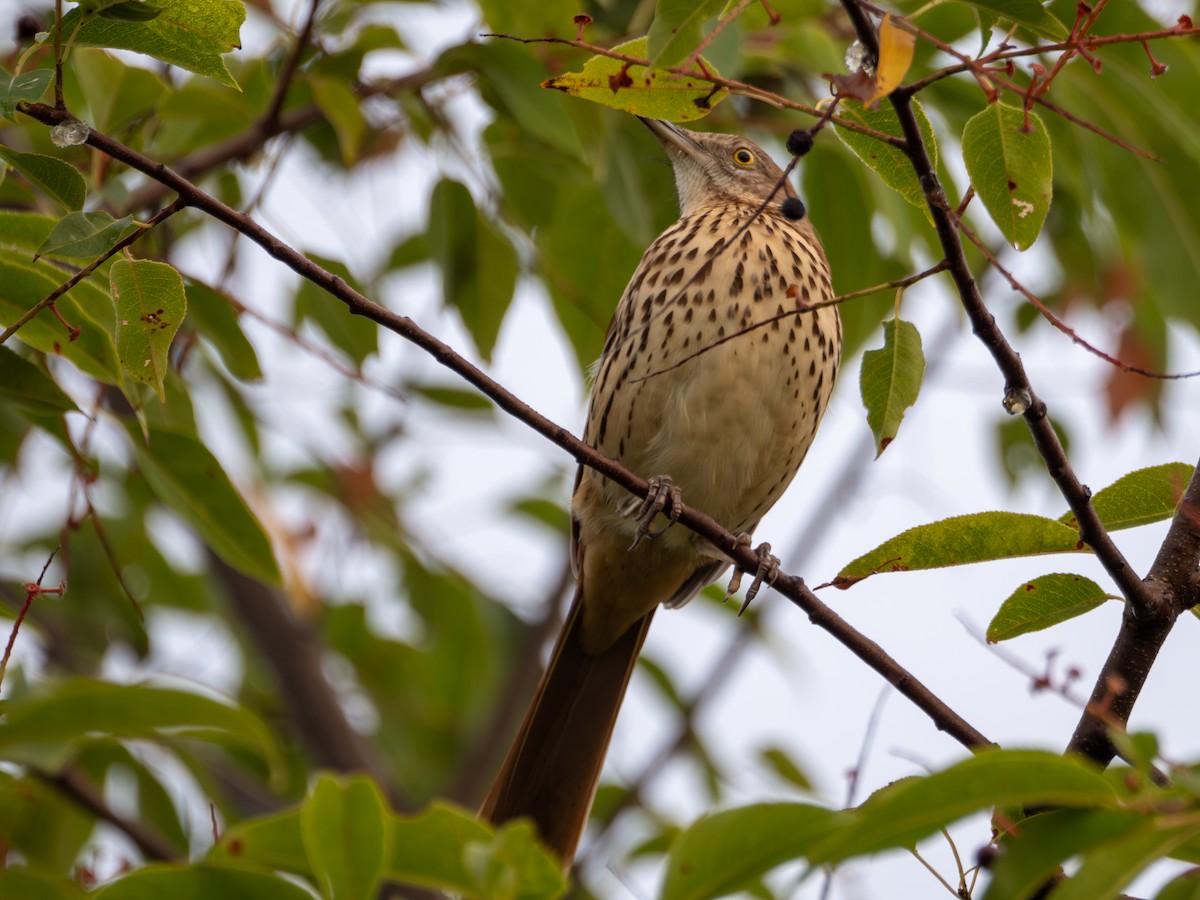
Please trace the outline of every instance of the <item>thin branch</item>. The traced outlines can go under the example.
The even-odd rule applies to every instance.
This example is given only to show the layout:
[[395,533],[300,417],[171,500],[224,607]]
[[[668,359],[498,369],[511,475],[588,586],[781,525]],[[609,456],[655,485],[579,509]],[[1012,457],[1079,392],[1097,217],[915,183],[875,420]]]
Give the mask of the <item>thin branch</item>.
[[158,832],[136,820],[126,818],[116,812],[105,802],[101,792],[82,772],[73,768],[68,768],[58,774],[52,775],[34,770],[34,774],[45,783],[53,787],[98,818],[116,827],[130,839],[147,859],[169,862],[185,861],[186,856]]
[[278,73],[274,91],[266,109],[260,120],[265,132],[278,127],[278,117],[299,66],[300,60],[309,44],[315,22],[320,0],[310,0],[308,12],[304,23],[296,39],[295,45]]
[[1091,353],[1118,369],[1153,379],[1166,380],[1178,380],[1194,378],[1200,376],[1200,370],[1182,373],[1167,373],[1150,370],[1128,364],[1096,347],[1083,338],[1058,317],[1031,291],[1018,281],[1014,275],[1004,267],[986,245],[956,213],[954,217],[958,227],[968,239],[984,256],[988,262],[1009,284],[1013,289],[1024,296],[1051,325]]
[[[171,170],[185,178],[194,179],[232,162],[248,159],[256,155],[269,140],[278,135],[296,133],[324,119],[324,114],[315,103],[297,110],[282,112],[274,122],[268,125],[260,119],[244,131],[218,143],[208,146],[175,160]],[[400,91],[412,90],[425,84],[433,78],[432,67],[423,67],[405,75],[373,83],[356,89],[356,94],[360,100]],[[132,192],[122,205],[123,210],[134,211],[157,205],[169,191],[161,182],[151,181]]]

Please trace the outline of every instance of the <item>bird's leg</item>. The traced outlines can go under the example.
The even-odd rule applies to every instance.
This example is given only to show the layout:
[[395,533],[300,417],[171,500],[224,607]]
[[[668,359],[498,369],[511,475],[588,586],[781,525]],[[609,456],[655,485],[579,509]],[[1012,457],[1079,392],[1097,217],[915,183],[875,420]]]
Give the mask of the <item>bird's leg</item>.
[[[627,517],[636,519],[637,524],[630,550],[634,549],[643,538],[655,539],[677,521],[683,503],[681,490],[666,474],[649,478],[649,491],[644,499],[632,498],[620,508],[621,513]],[[658,514],[665,514],[669,521],[657,531],[651,527]]]
[[[763,542],[754,551],[758,559],[758,568],[738,613],[739,617],[744,613],[759,591],[763,583],[773,585],[780,573],[780,560],[770,553],[771,544]],[[726,595],[723,602],[727,602],[739,589],[743,573],[741,569],[735,567],[728,586]],[[740,547],[749,547],[751,543],[750,533],[742,532],[737,535],[734,544],[735,551]]]

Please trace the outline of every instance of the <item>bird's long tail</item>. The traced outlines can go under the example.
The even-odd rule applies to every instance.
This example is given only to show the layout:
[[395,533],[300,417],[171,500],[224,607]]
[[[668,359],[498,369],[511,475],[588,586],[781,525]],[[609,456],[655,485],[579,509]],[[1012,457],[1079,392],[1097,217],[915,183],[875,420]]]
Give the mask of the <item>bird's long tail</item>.
[[613,645],[598,655],[588,655],[580,645],[582,622],[582,586],[577,589],[571,610],[522,724],[480,813],[481,817],[497,824],[523,816],[532,819],[544,844],[560,858],[565,869],[569,868],[586,824],[615,722],[629,681],[652,618],[653,611],[630,627]]

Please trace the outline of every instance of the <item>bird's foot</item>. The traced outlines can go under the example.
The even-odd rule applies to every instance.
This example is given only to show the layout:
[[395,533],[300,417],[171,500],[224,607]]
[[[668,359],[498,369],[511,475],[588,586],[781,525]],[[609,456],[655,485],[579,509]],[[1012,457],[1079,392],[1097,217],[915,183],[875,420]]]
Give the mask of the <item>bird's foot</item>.
[[[645,499],[633,498],[621,507],[621,513],[637,522],[630,550],[634,549],[643,538],[653,539],[658,537],[677,521],[683,501],[681,488],[674,484],[670,476],[662,475],[649,478],[649,490]],[[668,519],[667,523],[656,531],[652,527],[654,521],[659,514],[664,514]]]
[[[780,573],[780,560],[770,553],[771,545],[763,542],[754,551],[758,559],[758,568],[738,613],[739,617],[744,613],[759,591],[763,583],[773,585]],[[743,573],[740,569],[735,568],[727,588],[727,592],[723,602],[727,602],[740,587]],[[734,549],[751,546],[751,536],[745,532],[737,534],[734,544]]]

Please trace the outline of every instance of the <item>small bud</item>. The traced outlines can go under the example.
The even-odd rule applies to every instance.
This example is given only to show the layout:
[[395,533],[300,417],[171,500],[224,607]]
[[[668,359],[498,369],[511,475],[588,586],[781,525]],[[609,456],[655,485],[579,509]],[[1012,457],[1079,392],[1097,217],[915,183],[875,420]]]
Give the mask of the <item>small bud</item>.
[[805,206],[799,198],[793,197],[788,197],[781,203],[781,212],[787,218],[793,221],[798,221],[803,218],[806,212]]
[[806,130],[797,129],[791,132],[786,141],[786,148],[789,154],[795,157],[801,157],[805,155],[812,149],[814,142],[812,134]]

